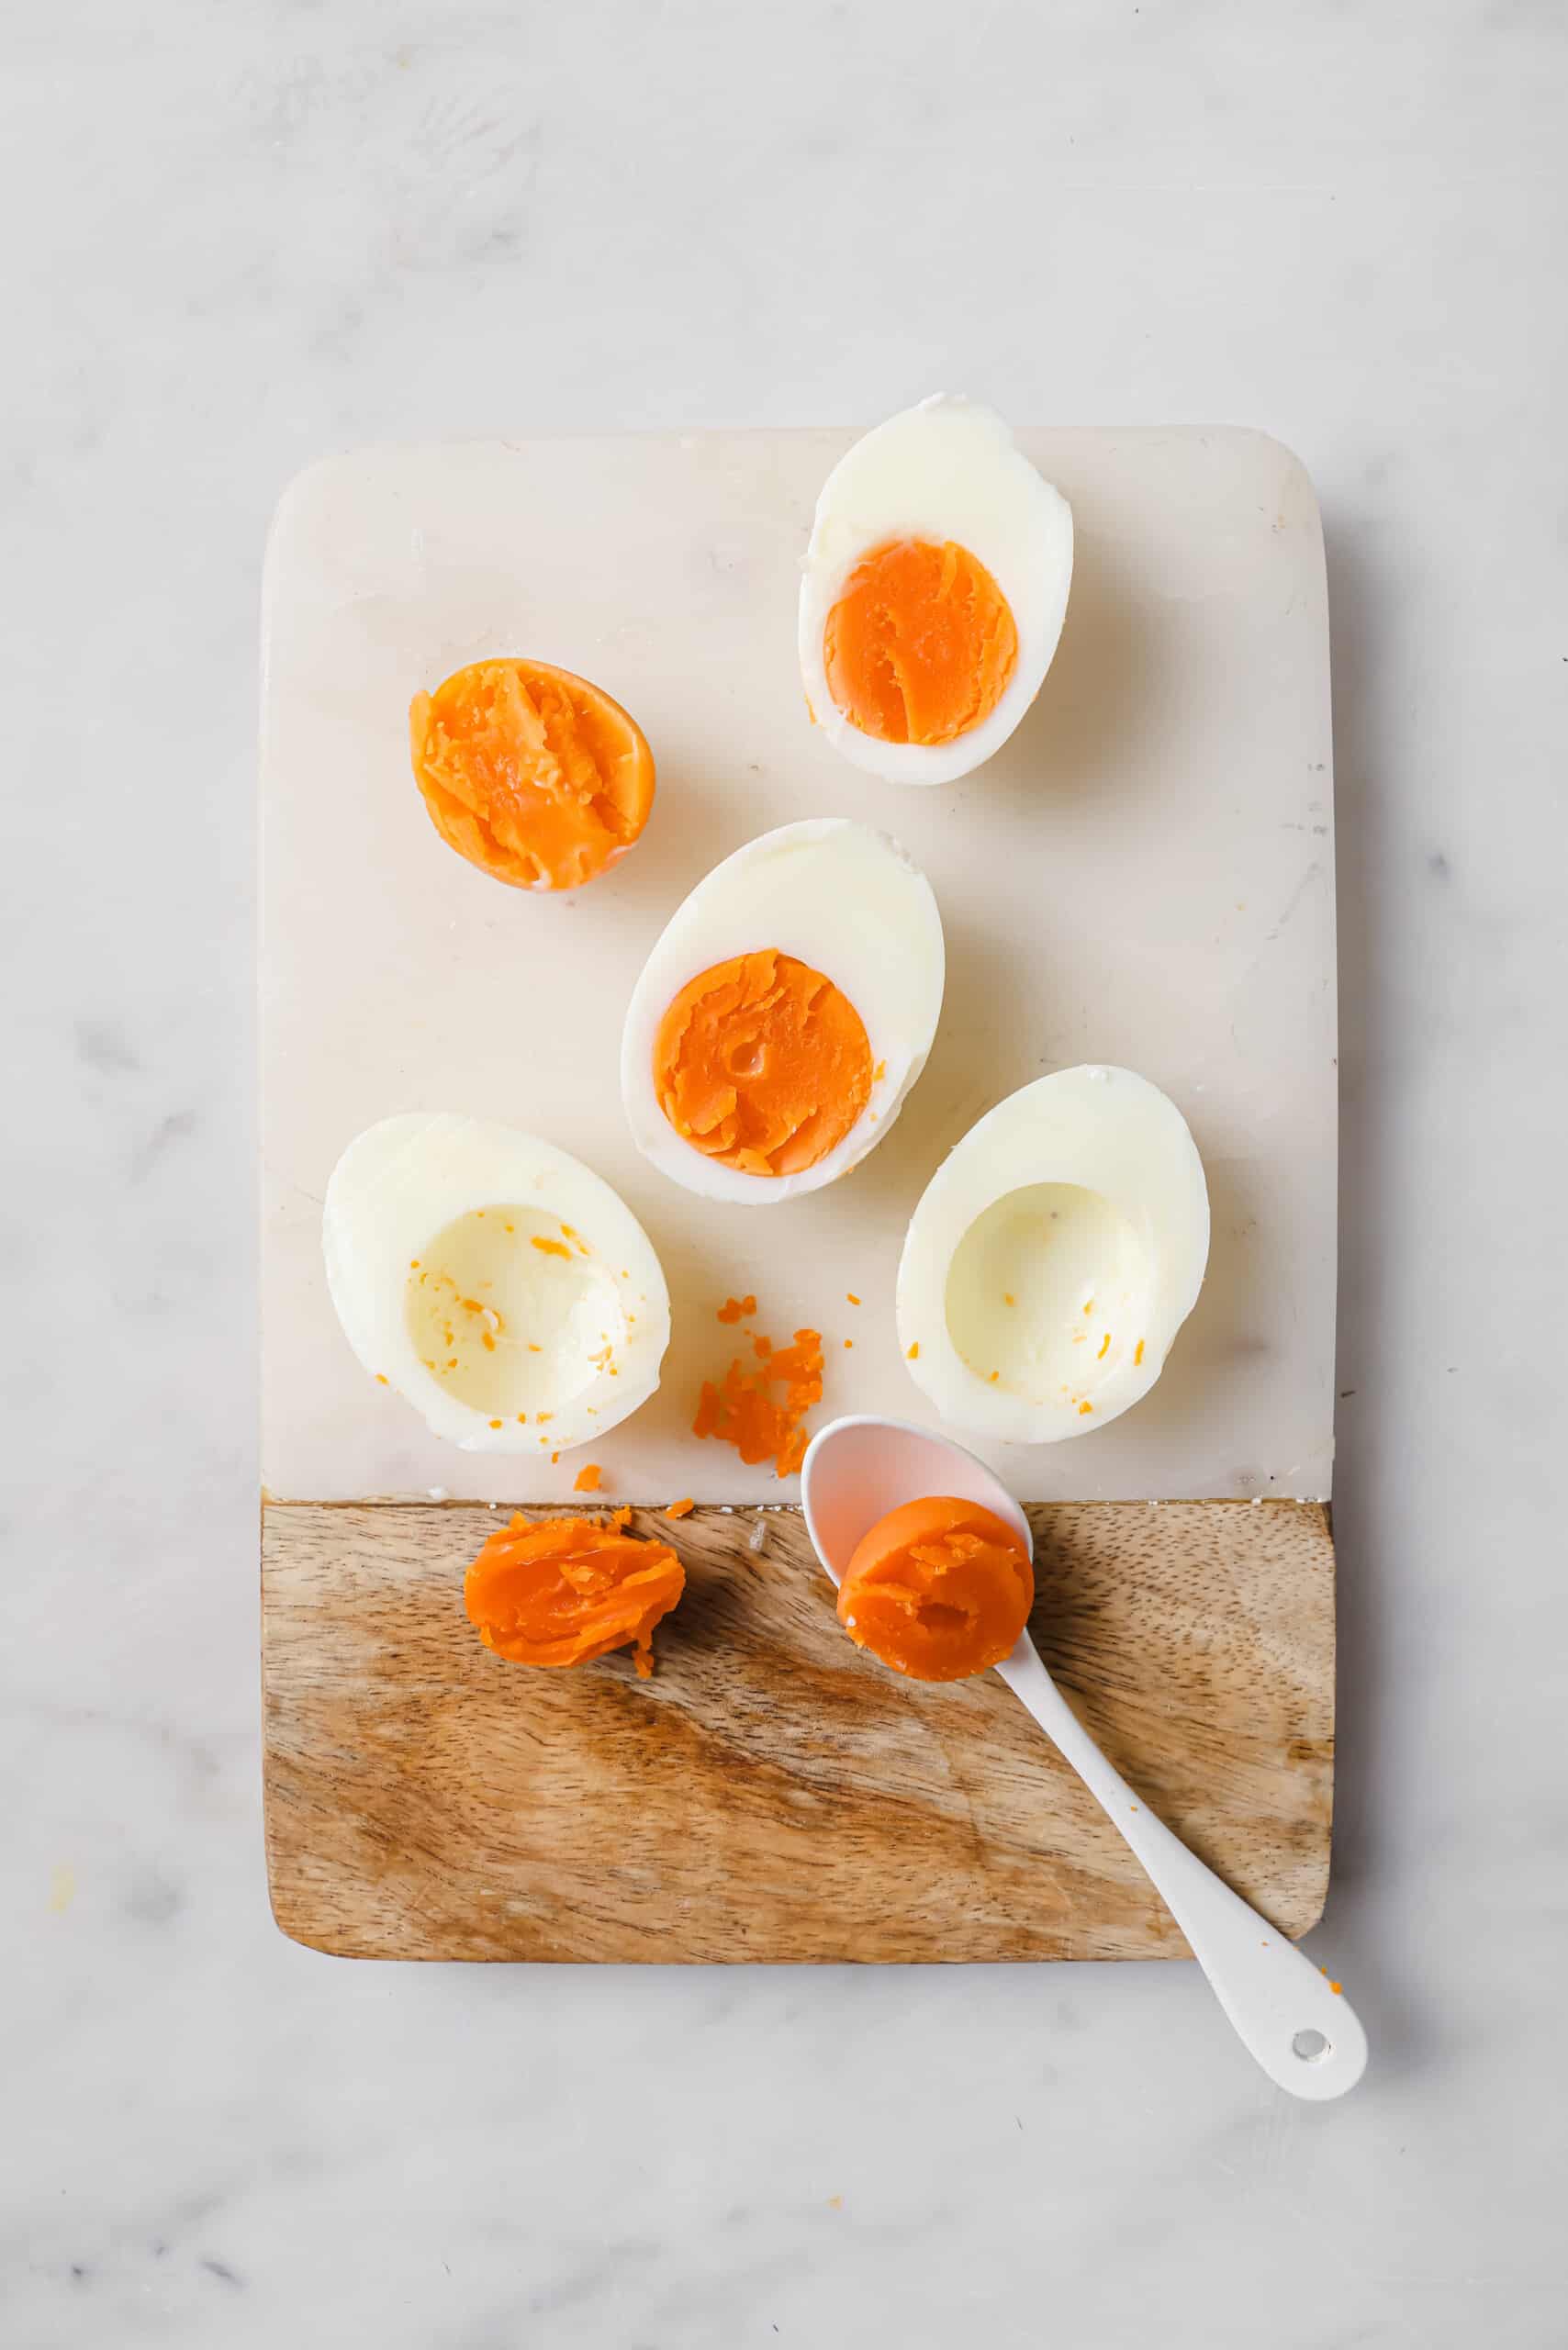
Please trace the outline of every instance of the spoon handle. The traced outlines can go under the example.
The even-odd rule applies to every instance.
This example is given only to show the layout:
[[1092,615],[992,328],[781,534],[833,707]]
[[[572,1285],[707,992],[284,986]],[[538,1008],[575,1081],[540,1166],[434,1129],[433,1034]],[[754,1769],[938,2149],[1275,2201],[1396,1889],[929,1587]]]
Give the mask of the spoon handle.
[[1367,2059],[1366,2034],[1349,2003],[1310,1960],[1199,1860],[1140,1800],[1102,1753],[1050,1678],[1027,1632],[997,1671],[1090,1789],[1163,1897],[1238,2036],[1276,2085],[1301,2098],[1324,2101],[1343,2095],[1360,2079]]

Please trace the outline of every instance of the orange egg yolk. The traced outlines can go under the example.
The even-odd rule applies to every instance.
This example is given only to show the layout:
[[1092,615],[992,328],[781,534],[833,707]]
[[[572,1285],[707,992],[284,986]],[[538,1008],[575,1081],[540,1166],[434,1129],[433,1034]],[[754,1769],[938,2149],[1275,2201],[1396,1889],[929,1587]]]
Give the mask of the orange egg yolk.
[[1018,1537],[1000,1516],[978,1505],[948,1497],[929,1497],[905,1504],[879,1521],[858,1542],[842,1580],[836,1612],[856,1643],[910,1678],[940,1683],[969,1677],[1005,1659],[1025,1628],[1034,1599],[1033,1566]]
[[892,542],[870,553],[857,565],[825,624],[823,652],[827,682],[839,711],[857,730],[883,741],[929,745],[946,744],[980,724],[991,713],[1014,674],[1018,638],[1012,612],[994,578],[978,558],[960,545],[907,539]]
[[786,1478],[800,1470],[808,1442],[803,1417],[822,1397],[823,1361],[820,1332],[805,1327],[796,1330],[791,1346],[777,1348],[766,1336],[753,1335],[754,1360],[733,1360],[722,1382],[703,1381],[692,1433],[733,1444],[745,1463],[752,1465],[772,1459],[778,1479]]
[[655,1626],[678,1603],[684,1588],[684,1570],[668,1545],[631,1536],[617,1522],[567,1517],[533,1523],[519,1516],[489,1537],[467,1571],[464,1586],[465,1609],[486,1646],[505,1659],[538,1666],[565,1667],[599,1658],[615,1649],[634,1644],[636,1670],[644,1676],[652,1670],[651,1636]]
[[647,742],[629,714],[598,688],[573,674],[527,659],[494,659],[457,671],[431,693],[416,696],[409,713],[414,773],[431,820],[446,843],[474,865],[515,887],[567,890],[589,880],[627,852],[644,829],[654,797],[654,763]]
[[817,1164],[847,1135],[867,1106],[874,1077],[866,1029],[853,1004],[826,976],[788,955],[765,948],[713,967],[688,983],[666,1009],[656,1033],[653,1080],[661,1105],[673,1128],[706,1156],[734,1169],[765,1178],[796,1174]]

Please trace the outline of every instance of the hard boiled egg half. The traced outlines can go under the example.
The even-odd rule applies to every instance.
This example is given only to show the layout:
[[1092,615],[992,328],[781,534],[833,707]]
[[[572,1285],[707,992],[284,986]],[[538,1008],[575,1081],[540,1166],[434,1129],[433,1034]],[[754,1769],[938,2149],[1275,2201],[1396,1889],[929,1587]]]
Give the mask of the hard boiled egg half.
[[799,651],[808,706],[835,748],[854,764],[891,781],[931,785],[950,782],[977,767],[1006,742],[1038,691],[1054,656],[1065,617],[1072,569],[1073,529],[1069,505],[1018,449],[1005,422],[989,408],[958,397],[936,397],[892,418],[857,442],[832,471],[821,493],[804,563],[799,610]]
[[1078,1067],[1042,1078],[1002,1101],[961,1139],[926,1188],[909,1225],[897,1281],[897,1326],[909,1370],[944,1420],[974,1435],[1021,1443],[1049,1443],[1103,1426],[1140,1400],[1158,1379],[1175,1335],[1197,1299],[1207,1262],[1210,1224],[1205,1178],[1193,1137],[1177,1107],[1153,1084],[1122,1068]]
[[622,1069],[623,1104],[638,1148],[686,1189],[715,1200],[769,1205],[831,1182],[857,1164],[887,1132],[925,1061],[938,1022],[945,980],[944,935],[927,878],[890,837],[847,819],[810,819],[750,841],[708,874],[673,915],[636,982],[624,1025]]
[[410,1113],[381,1121],[351,1142],[330,1176],[324,1205],[323,1239],[329,1292],[350,1345],[366,1370],[410,1404],[434,1433],[470,1451],[561,1451],[595,1438],[624,1418],[655,1390],[670,1329],[667,1287],[651,1242],[616,1192],[587,1166],[549,1143],[505,1125],[458,1115]]

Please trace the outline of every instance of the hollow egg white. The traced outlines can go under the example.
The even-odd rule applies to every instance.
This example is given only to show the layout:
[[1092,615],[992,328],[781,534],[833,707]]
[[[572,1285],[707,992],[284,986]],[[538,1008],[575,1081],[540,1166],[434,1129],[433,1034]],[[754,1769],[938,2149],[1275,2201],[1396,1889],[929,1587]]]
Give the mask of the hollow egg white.
[[1019,450],[1005,421],[987,407],[958,397],[939,395],[891,418],[856,442],[832,471],[820,494],[804,562],[799,605],[799,654],[808,707],[835,749],[858,767],[891,781],[930,785],[954,781],[990,758],[1010,736],[1038,692],[1055,654],[1064,621],[1072,571],[1073,527],[1070,505]]
[[322,1237],[329,1290],[346,1337],[365,1370],[409,1402],[433,1432],[468,1451],[563,1451],[597,1438],[627,1416],[655,1390],[670,1329],[667,1288],[652,1244],[617,1193],[587,1166],[546,1141],[499,1124],[454,1114],[404,1113],[365,1129],[345,1149],[328,1181]]
[[770,1205],[833,1181],[857,1165],[889,1130],[930,1052],[946,981],[944,938],[935,895],[924,873],[890,836],[847,819],[808,819],[755,838],[711,870],[676,912],[650,955],[631,998],[623,1032],[621,1083],[627,1119],[640,1151],[671,1179],[706,1198]]
[[932,1180],[911,1218],[897,1279],[897,1329],[909,1371],[945,1421],[979,1437],[1030,1444],[1057,1441],[1103,1426],[1140,1401],[1159,1377],[1174,1337],[1197,1299],[1206,1268],[1210,1225],[1206,1184],[1197,1149],[1182,1113],[1159,1089],[1126,1069],[1081,1066],[1041,1078],[1002,1101],[963,1136]]

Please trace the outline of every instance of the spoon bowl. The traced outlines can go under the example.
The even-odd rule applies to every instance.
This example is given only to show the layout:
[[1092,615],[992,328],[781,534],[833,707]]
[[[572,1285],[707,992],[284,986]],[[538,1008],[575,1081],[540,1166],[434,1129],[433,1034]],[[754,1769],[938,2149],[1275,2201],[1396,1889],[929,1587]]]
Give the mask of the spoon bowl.
[[838,1585],[862,1537],[885,1516],[910,1499],[937,1494],[980,1505],[1014,1528],[1033,1559],[1033,1534],[1021,1505],[987,1467],[962,1447],[913,1424],[864,1414],[839,1418],[820,1432],[808,1448],[801,1470],[801,1500],[807,1530],[819,1559],[834,1584]]

